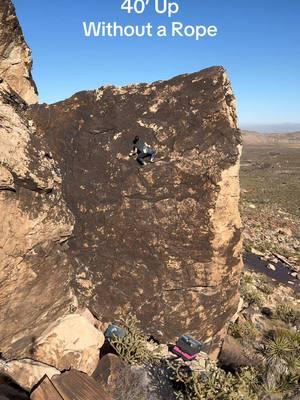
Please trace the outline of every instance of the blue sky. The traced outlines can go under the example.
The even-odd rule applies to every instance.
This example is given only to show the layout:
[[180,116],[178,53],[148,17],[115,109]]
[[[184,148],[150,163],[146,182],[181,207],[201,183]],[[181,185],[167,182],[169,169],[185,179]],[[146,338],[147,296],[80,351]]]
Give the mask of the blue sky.
[[[39,89],[41,102],[54,102],[64,99],[81,90],[94,89],[105,84],[121,85],[138,82],[149,82],[162,79],[166,79],[179,74],[196,71],[214,65],[223,65],[227,70],[231,79],[238,104],[239,119],[242,126],[253,124],[300,123],[300,32],[299,28],[300,8],[300,0],[178,0],[180,12],[170,20],[167,16],[157,15],[151,7],[142,15],[129,15],[120,9],[123,0],[13,0],[27,41],[33,51],[34,65],[33,74]],[[196,41],[190,38],[84,38],[82,21],[103,21],[134,25],[150,22],[154,25],[168,24],[172,21],[180,21],[189,25],[217,25],[219,32],[217,38],[207,38]]]

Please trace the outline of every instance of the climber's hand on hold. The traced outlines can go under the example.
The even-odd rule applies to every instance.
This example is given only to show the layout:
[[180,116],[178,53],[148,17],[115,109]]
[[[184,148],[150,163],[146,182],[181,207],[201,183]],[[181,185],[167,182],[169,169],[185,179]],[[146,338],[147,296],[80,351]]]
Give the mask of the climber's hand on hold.
[[129,154],[129,157],[131,157],[135,155],[136,155],[136,153],[133,149]]

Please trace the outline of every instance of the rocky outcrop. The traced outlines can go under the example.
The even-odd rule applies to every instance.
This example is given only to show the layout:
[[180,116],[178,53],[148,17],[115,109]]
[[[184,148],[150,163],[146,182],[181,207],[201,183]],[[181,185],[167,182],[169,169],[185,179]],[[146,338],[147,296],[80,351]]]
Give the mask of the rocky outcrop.
[[31,72],[32,64],[31,52],[24,39],[23,34],[16,15],[15,9],[10,0],[1,0],[0,7],[0,79],[4,79],[20,96],[25,101],[29,104],[33,104],[38,102],[37,91],[36,86],[32,78]]
[[[53,105],[41,105],[32,107],[32,115],[41,133],[46,130],[49,149],[58,162],[63,178],[63,194],[76,220],[74,233],[69,252],[77,262],[77,292],[100,320],[106,322],[130,311],[137,315],[146,331],[166,341],[187,332],[208,342],[219,332],[223,332],[224,325],[236,311],[239,299],[239,280],[242,267],[241,257],[241,223],[238,209],[239,195],[239,162],[241,146],[240,132],[237,127],[234,95],[223,67],[214,67],[197,73],[180,76],[167,81],[136,85],[120,88],[109,86],[94,91],[78,93],[69,99]],[[136,161],[127,157],[136,133],[159,151],[155,164],[140,167]]]
[[15,11],[10,1],[4,0],[0,6],[0,49],[1,53],[0,68],[0,218],[0,298],[1,309],[0,330],[0,350],[6,359],[34,356],[35,344],[40,334],[48,327],[49,323],[68,313],[70,309],[77,306],[77,301],[70,286],[72,275],[72,263],[65,253],[66,241],[73,232],[74,219],[62,196],[60,174],[56,164],[49,153],[47,145],[42,136],[38,134],[33,122],[29,117],[27,102],[34,102],[34,85],[31,80],[30,70],[31,66],[30,53],[23,39],[22,33],[15,15]]
[[76,305],[77,301],[69,286],[72,273],[71,263],[64,251],[64,242],[72,233],[74,220],[62,197],[60,186],[61,180],[55,163],[47,154],[47,148],[42,139],[36,132],[33,122],[29,120],[27,113],[27,105],[4,81],[0,86],[0,174],[1,186],[0,197],[0,300],[2,317],[0,321],[0,337],[1,351],[6,353],[7,357],[30,356],[34,350],[35,342],[38,336],[49,323],[68,312],[71,305]]

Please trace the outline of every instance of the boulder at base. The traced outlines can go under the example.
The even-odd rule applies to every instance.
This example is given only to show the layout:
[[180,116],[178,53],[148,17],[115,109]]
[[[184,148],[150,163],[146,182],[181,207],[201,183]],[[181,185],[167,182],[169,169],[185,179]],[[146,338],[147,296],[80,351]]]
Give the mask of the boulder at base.
[[34,386],[38,384],[46,374],[50,379],[55,375],[60,374],[60,371],[48,365],[28,359],[23,359],[21,360],[16,360],[10,361],[6,363],[0,363],[0,374],[8,377],[18,384],[21,388],[28,392],[30,392]]
[[83,316],[74,314],[62,318],[51,325],[48,328],[39,338],[35,344],[34,354],[34,358],[53,366],[61,370],[66,370],[72,368],[86,373],[90,375],[93,373],[97,366],[99,358],[99,352],[104,343],[104,335],[99,331]]

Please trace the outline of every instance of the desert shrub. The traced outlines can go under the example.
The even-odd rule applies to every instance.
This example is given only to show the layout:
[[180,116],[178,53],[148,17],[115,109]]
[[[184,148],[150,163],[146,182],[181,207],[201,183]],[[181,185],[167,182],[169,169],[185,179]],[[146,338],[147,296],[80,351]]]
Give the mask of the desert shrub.
[[257,276],[257,278],[259,281],[259,282],[267,284],[269,283],[269,278],[265,275],[261,273],[260,272]]
[[119,325],[127,330],[127,334],[122,338],[118,338],[116,337],[110,341],[111,344],[119,356],[123,360],[129,364],[134,365],[138,365],[147,364],[155,361],[158,357],[157,353],[150,349],[148,338],[138,326],[139,322],[135,316],[129,314],[129,315],[121,319]]
[[254,280],[251,274],[245,273],[244,273],[242,277],[241,283],[243,284],[241,285],[246,285],[250,284],[250,285],[254,283]]
[[268,339],[268,340],[265,346],[265,353],[266,357],[269,362],[275,359],[283,359],[285,360],[286,358],[290,353],[293,349],[293,345],[290,339],[290,337],[282,333],[278,334],[276,334],[272,339]]
[[257,284],[257,288],[262,292],[267,295],[269,295],[273,294],[274,290],[274,288],[269,284],[263,282],[260,282]]
[[257,374],[255,370],[251,368],[244,368],[239,374],[235,375],[226,372],[211,362],[207,362],[205,371],[198,373],[194,371],[190,371],[190,374],[178,364],[177,366],[173,364],[169,367],[175,372],[173,377],[174,381],[181,384],[181,391],[177,391],[177,399],[194,400],[206,400],[210,399],[231,400],[259,400],[256,394],[257,388]]
[[263,305],[264,299],[262,295],[255,289],[254,288],[250,288],[246,286],[247,287],[243,287],[241,291],[241,296],[243,297],[244,301],[248,303],[250,305],[254,305],[254,304],[260,307]]
[[279,319],[288,324],[292,324],[293,325],[300,321],[300,310],[290,305],[286,304],[280,304],[276,309],[275,316]]
[[281,329],[274,332],[270,332],[263,345],[263,353],[266,358],[266,370],[264,380],[263,389],[266,394],[274,394],[289,395],[295,393],[300,384],[300,333],[285,329]]
[[258,329],[256,327],[252,322],[248,321],[243,321],[243,322],[238,320],[236,323],[230,325],[229,328],[229,333],[235,338],[241,340],[245,340],[243,339],[250,340],[254,340],[258,337],[259,333]]

